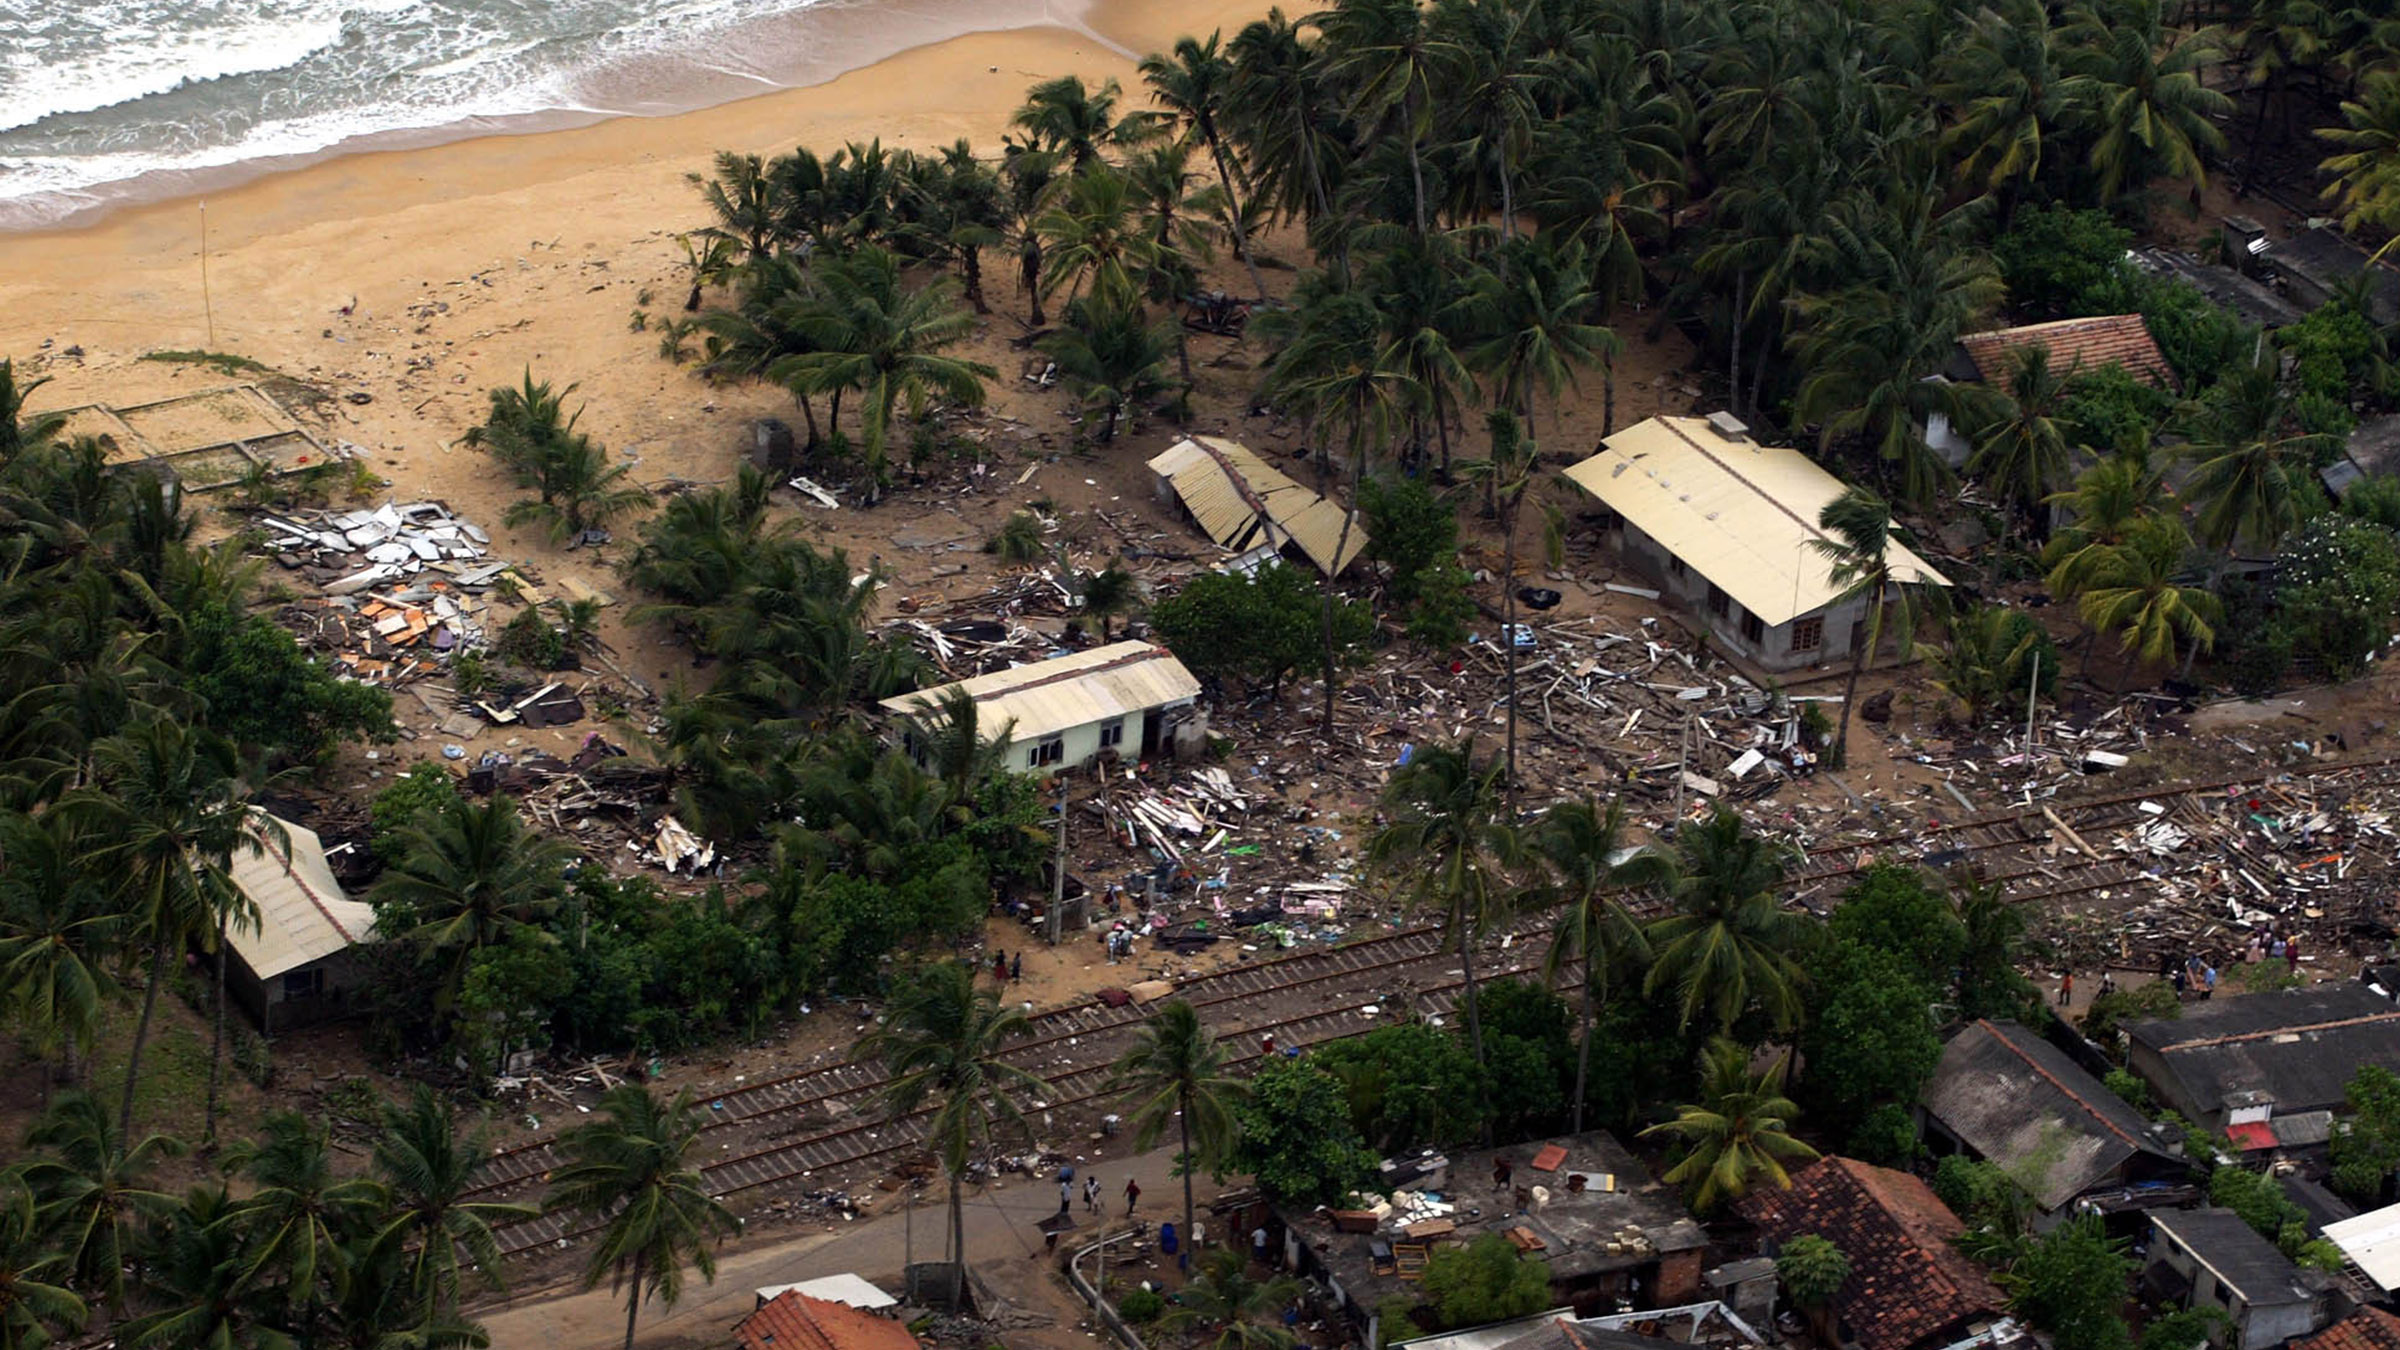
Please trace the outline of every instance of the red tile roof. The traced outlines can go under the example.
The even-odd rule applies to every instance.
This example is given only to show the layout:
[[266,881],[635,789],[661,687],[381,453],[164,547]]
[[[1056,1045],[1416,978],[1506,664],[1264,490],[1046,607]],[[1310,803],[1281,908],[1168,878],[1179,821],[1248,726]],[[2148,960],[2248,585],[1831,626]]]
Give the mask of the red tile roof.
[[2012,351],[2037,345],[2048,348],[2052,370],[2062,374],[2112,365],[2121,366],[2134,376],[2156,386],[2175,388],[2176,378],[2139,314],[2070,319],[1961,336],[1959,342],[1986,383],[2003,383],[2012,372]]
[[787,1289],[735,1326],[735,1333],[742,1350],[918,1350],[919,1342],[900,1322],[834,1302],[812,1298]]
[[2292,1342],[2288,1350],[2400,1350],[2400,1318],[2376,1308],[2368,1307],[2310,1337]]
[[2263,1120],[2226,1126],[2227,1139],[2243,1151],[2274,1148],[2279,1142],[2271,1125]]
[[1924,1182],[1911,1175],[1833,1156],[1819,1161],[1795,1175],[1790,1189],[1756,1191],[1741,1202],[1740,1210],[1777,1244],[1808,1233],[1822,1236],[1841,1250],[1850,1261],[1851,1275],[1835,1298],[1835,1308],[1862,1350],[1910,1350],[1947,1343],[1964,1323],[2001,1314],[2006,1301],[1982,1269],[1951,1245],[1965,1227]]

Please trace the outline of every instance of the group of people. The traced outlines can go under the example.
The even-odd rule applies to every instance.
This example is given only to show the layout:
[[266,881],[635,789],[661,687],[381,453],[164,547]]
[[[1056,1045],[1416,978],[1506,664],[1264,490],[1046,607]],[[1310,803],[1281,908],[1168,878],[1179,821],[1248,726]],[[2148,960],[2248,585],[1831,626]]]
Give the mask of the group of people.
[[1022,952],[1012,958],[1004,952],[995,951],[992,958],[991,973],[996,980],[1004,983],[1022,979]]
[[[2179,960],[2171,952],[2160,956],[2157,979],[2172,985],[2178,996],[2195,995],[2201,1001],[2212,999],[2221,975],[2211,958],[2202,954],[2187,954]],[[2288,928],[2272,924],[2261,924],[2254,928],[2240,954],[2242,962],[2254,965],[2269,959],[2285,961],[2297,969],[2301,947],[2301,936]],[[2060,972],[2055,1001],[2061,1007],[2070,1006],[2074,997],[2074,972]],[[2095,997],[2115,992],[2114,976],[2103,968]]]
[[[1080,1192],[1087,1212],[1105,1218],[1106,1212],[1102,1181],[1095,1175],[1086,1175]],[[1059,1216],[1064,1217],[1070,1214],[1076,1192],[1074,1168],[1061,1168],[1058,1179],[1060,1199]],[[1124,1188],[1125,1214],[1129,1217],[1133,1214],[1141,1193],[1138,1181],[1129,1177]]]
[[1135,934],[1131,928],[1121,922],[1109,928],[1103,937],[1108,964],[1116,964],[1132,957]]

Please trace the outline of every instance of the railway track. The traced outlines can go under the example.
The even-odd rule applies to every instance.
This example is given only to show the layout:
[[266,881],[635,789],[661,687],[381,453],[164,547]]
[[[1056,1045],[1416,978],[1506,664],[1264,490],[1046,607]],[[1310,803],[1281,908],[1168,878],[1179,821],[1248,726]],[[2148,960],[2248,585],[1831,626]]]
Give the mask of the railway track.
[[[922,1147],[924,1115],[885,1119],[878,1099],[888,1080],[876,1063],[847,1060],[706,1097],[704,1181],[719,1197],[756,1196],[778,1188],[850,1189],[910,1158]],[[1280,1045],[1303,1047],[1362,1033],[1384,1020],[1362,1010],[1407,1000],[1420,1015],[1449,1012],[1463,983],[1436,927],[1429,924],[1180,979],[1176,993],[1196,1006],[1230,1047],[1248,1047],[1272,1033]],[[1973,868],[2017,904],[2050,903],[2191,871],[2223,856],[2222,847],[2192,847],[2161,858],[2104,851],[2091,857],[2067,843],[2039,804],[1972,813],[1910,831],[1810,848],[1791,878],[1793,898],[1829,900],[1849,877],[1879,859]],[[2299,771],[2269,772],[2046,804],[2072,833],[2101,850],[2115,832],[2149,819],[2191,822],[2223,811],[2233,792],[2285,777],[2307,780],[2318,798],[2400,786],[2400,753]],[[1011,1046],[1006,1057],[1044,1082],[1048,1092],[1038,1109],[1051,1117],[1091,1109],[1106,1096],[1107,1071],[1146,1012],[1138,1005],[1111,1006],[1096,999],[1034,1014],[1034,1035]],[[549,1140],[497,1152],[471,1193],[477,1199],[532,1198],[560,1159]],[[512,1253],[576,1237],[591,1227],[568,1215],[546,1215],[499,1229],[501,1248]],[[1478,978],[1500,978],[1533,968],[1532,947],[1509,947],[1540,928],[1537,915],[1487,944],[1495,967]],[[1247,1069],[1259,1055],[1238,1052],[1236,1065]],[[2141,809],[2144,801],[2166,808],[2164,816]]]

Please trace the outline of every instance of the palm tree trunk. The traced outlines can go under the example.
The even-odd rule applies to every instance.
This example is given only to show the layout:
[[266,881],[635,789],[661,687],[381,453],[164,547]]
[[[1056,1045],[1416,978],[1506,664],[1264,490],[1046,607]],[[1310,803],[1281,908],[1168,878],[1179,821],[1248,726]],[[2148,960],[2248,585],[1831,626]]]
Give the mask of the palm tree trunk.
[[1742,319],[1747,288],[1747,271],[1737,273],[1730,326],[1729,355],[1729,402],[1737,416],[1742,412],[1741,395],[1741,369]]
[[119,1124],[120,1138],[130,1139],[135,1086],[138,1080],[139,1065],[151,1025],[158,993],[163,980],[168,951],[167,943],[162,941],[154,950],[150,973],[141,1012],[129,1051],[121,1099]]
[[1324,687],[1322,734],[1329,737],[1333,734],[1336,687],[1336,651],[1334,637],[1335,582],[1358,512],[1358,487],[1363,476],[1364,446],[1363,439],[1354,451],[1352,472],[1350,476],[1350,504],[1337,537],[1336,547],[1324,580],[1322,610],[1323,671]]
[[1513,184],[1506,153],[1503,149],[1499,165],[1499,176],[1502,198],[1503,238],[1513,240],[1516,236],[1516,211],[1514,205]]
[[1454,912],[1453,917],[1461,921],[1454,928],[1461,960],[1465,1011],[1473,1053],[1479,1069],[1487,1065],[1485,1046],[1480,1023],[1477,980],[1474,972],[1472,951],[1476,935],[1464,920],[1466,916]]
[[1179,1090],[1179,1127],[1181,1139],[1181,1160],[1183,1175],[1184,1211],[1183,1243],[1179,1244],[1183,1266],[1188,1269],[1192,1252],[1195,1217],[1195,1208],[1192,1174],[1195,1166],[1191,1151],[1190,1128],[1190,1096],[1189,1087]]
[[1428,232],[1425,185],[1419,146],[1420,139],[1414,114],[1414,98],[1412,93],[1406,114],[1410,121],[1408,156],[1413,182],[1415,233],[1422,239]]
[[642,1295],[642,1283],[647,1253],[647,1249],[637,1249],[633,1257],[632,1276],[629,1295],[624,1350],[634,1350],[637,1317]]
[[1759,344],[1753,359],[1750,391],[1746,400],[1746,405],[1754,417],[1761,400],[1765,373],[1768,367],[1768,358],[1772,347],[1773,327],[1772,322],[1760,335]]
[[980,261],[980,249],[972,244],[961,248],[961,266],[962,284],[965,297],[978,316],[991,314],[983,289]]
[[1501,580],[1503,621],[1502,643],[1505,660],[1505,689],[1507,712],[1504,793],[1513,805],[1517,788],[1518,664],[1515,567],[1517,526],[1524,487],[1521,483],[1508,505],[1504,522],[1504,566]]
[[1244,266],[1258,297],[1264,299],[1267,295],[1265,284],[1252,256],[1242,218],[1243,203],[1221,141],[1212,123],[1205,128],[1205,137],[1229,199],[1229,221],[1237,256]]
[[1442,383],[1437,381],[1432,383],[1430,391],[1436,433],[1441,453],[1440,465],[1437,481],[1446,484],[1452,480],[1452,451],[1448,428],[1447,403]]
[[962,1181],[959,1174],[953,1173],[949,1180],[949,1241],[953,1302],[953,1311],[956,1304],[956,1294],[963,1289],[965,1265],[963,1218]]
[[214,963],[214,991],[213,995],[211,1055],[207,1082],[203,1137],[203,1147],[214,1144],[225,1024],[226,972],[226,924],[220,919]]
[[1579,1038],[1571,1113],[1571,1134],[1579,1135],[1583,1132],[1590,1051],[1595,1015],[1593,1003],[1591,960],[1589,949],[1590,937],[1586,934],[1586,952],[1582,965],[1582,986],[1578,1012]]
[[1601,435],[1603,440],[1613,434],[1614,413],[1616,401],[1613,356],[1604,354],[1602,358],[1604,387],[1603,428]]
[[814,413],[812,401],[807,394],[795,393],[795,398],[803,415],[807,433],[807,448],[812,450],[822,441]]
[[1871,655],[1871,645],[1867,641],[1854,639],[1856,650],[1846,684],[1846,690],[1838,726],[1835,760],[1838,766],[1847,767],[1847,734],[1856,702],[1858,685]]

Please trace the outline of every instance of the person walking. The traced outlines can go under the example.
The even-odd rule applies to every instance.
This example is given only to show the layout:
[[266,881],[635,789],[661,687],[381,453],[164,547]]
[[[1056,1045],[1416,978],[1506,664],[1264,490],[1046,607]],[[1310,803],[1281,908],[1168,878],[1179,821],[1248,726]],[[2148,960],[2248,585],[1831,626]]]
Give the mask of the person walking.
[[1059,1182],[1060,1206],[1058,1214],[1061,1218],[1070,1215],[1073,1192],[1072,1180],[1062,1177]]
[[2070,970],[2061,973],[2056,1002],[2058,1006],[2066,1007],[2072,1004],[2074,976]]
[[1141,1191],[1137,1181],[1129,1177],[1124,1192],[1126,1204],[1125,1212],[1127,1217],[1131,1217],[1134,1212]]
[[1097,1175],[1087,1177],[1083,1190],[1083,1197],[1088,1211],[1096,1215],[1105,1215],[1101,1199],[1103,1189]]
[[1004,952],[995,951],[993,958],[993,974],[996,979],[1004,981],[1008,978],[1008,958]]
[[1020,952],[1010,960],[1007,978],[1012,981],[1022,981],[1022,953]]

